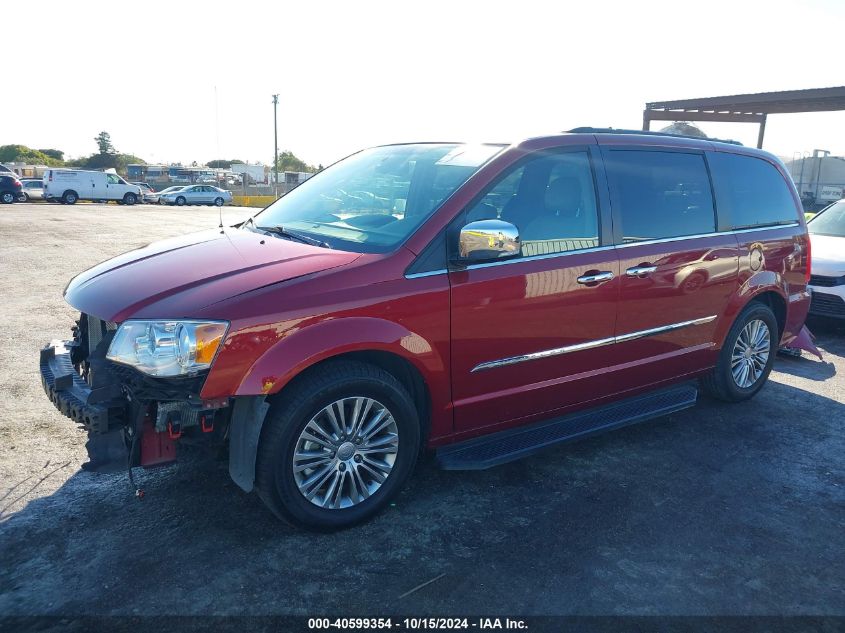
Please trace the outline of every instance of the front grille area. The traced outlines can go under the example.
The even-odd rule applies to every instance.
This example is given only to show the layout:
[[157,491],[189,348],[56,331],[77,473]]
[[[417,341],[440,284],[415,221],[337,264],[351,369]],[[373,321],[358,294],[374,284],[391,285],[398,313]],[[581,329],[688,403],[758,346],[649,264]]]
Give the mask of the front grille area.
[[96,317],[82,313],[79,322],[81,324],[85,322],[85,330],[87,333],[87,349],[92,353],[102,341],[106,337],[112,338],[108,335],[115,332],[117,328],[117,324],[109,321],[104,321]]
[[811,275],[809,284],[812,286],[825,287],[833,287],[843,285],[845,285],[845,275],[839,277],[835,277],[819,275]]
[[812,292],[812,298],[810,312],[818,315],[845,318],[845,302],[841,297],[830,294],[818,292]]

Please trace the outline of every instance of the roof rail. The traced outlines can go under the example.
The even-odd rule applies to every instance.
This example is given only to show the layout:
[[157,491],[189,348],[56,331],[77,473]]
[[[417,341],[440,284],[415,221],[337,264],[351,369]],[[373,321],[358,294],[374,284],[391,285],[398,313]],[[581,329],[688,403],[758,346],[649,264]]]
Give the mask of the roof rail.
[[702,137],[664,132],[624,129],[583,127],[578,127],[567,131],[571,133],[611,134],[627,134],[634,135],[663,136],[712,141],[742,146],[741,142],[729,139],[722,139],[706,137]]

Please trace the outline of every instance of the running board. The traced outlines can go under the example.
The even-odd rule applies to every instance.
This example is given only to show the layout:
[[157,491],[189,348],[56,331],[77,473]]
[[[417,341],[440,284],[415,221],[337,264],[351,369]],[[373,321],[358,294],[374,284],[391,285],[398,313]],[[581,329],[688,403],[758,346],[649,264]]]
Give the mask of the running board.
[[440,467],[446,470],[481,470],[529,456],[549,446],[589,436],[686,409],[695,405],[698,393],[697,387],[693,382],[679,385],[620,401],[594,409],[575,413],[523,427],[516,428],[446,446],[436,451],[436,457]]

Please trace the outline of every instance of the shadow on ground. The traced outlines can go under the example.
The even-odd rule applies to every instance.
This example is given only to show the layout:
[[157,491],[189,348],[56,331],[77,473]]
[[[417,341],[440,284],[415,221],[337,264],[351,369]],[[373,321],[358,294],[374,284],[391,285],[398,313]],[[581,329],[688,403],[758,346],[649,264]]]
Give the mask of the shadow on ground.
[[[530,459],[481,472],[442,472],[427,459],[420,465],[410,486],[385,513],[366,525],[329,535],[300,532],[276,522],[254,496],[244,494],[229,480],[225,463],[197,452],[175,466],[140,474],[147,498],[134,500],[125,475],[74,474],[55,494],[35,500],[0,524],[0,615],[51,614],[508,614],[845,614],[843,573],[845,566],[845,474],[843,470],[845,404],[788,386],[772,382],[751,402],[731,406],[703,399],[698,408],[597,438],[557,448]],[[439,576],[436,581],[403,597],[417,586]]]

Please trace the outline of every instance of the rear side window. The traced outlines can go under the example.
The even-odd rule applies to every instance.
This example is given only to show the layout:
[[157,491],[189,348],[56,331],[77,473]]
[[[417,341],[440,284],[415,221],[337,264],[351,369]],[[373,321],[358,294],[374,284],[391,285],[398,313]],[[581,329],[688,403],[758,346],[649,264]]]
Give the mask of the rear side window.
[[607,174],[616,221],[621,223],[622,242],[626,243],[691,235],[713,233],[716,229],[714,206],[708,172],[703,155],[674,152],[629,150],[611,150],[604,153]]
[[738,229],[798,222],[798,210],[787,183],[779,171],[769,162],[758,158],[734,154],[713,152],[708,158],[713,175],[714,185],[720,204],[720,209],[724,208],[730,218],[732,228]]

